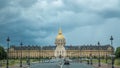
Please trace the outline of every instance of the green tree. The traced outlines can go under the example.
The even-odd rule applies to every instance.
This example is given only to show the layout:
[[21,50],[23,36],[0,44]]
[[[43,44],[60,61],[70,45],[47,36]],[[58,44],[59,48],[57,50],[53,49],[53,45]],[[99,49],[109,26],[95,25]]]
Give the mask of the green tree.
[[116,52],[115,51],[116,58],[120,58],[120,47],[117,47]]
[[3,59],[5,59],[7,54],[6,54],[5,50],[1,45],[0,47],[0,60]]

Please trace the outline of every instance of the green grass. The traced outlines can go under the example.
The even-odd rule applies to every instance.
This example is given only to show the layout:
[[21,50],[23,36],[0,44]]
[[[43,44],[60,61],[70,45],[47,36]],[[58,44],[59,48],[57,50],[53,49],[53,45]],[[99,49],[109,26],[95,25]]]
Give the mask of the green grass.
[[[115,59],[115,64],[116,66],[120,66],[120,57],[119,59]],[[101,59],[101,63],[107,64],[106,63],[106,61],[105,59]],[[93,62],[94,63],[98,63],[98,59],[94,59]],[[109,58],[107,62],[110,63],[111,63],[111,58],[110,60]]]
[[[9,66],[13,66],[17,64],[19,65],[20,61],[19,59],[14,59],[16,60],[12,59],[9,59]],[[0,64],[2,61],[2,67],[6,67],[6,60],[2,60],[1,62],[0,60]],[[26,63],[26,60],[22,60],[23,63]]]
[[119,59],[115,59],[115,65],[120,66],[120,57]]
[[[104,59],[100,59],[101,64],[102,63],[106,63],[106,60]],[[94,59],[93,62],[94,63],[98,63],[98,59]],[[110,58],[109,60],[108,58],[107,62],[111,62]]]

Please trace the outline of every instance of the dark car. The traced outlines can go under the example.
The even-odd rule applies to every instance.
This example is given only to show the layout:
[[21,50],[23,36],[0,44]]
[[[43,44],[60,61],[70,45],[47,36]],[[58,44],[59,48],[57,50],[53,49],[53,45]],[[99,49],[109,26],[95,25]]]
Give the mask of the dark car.
[[70,65],[70,62],[69,61],[65,61],[64,64],[65,65]]

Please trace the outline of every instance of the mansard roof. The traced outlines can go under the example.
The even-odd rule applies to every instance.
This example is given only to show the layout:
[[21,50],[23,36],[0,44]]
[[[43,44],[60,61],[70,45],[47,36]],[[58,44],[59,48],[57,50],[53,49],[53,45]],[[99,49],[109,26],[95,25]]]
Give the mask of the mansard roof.
[[32,46],[29,45],[25,46],[27,45],[20,47],[22,46],[17,46],[13,45],[9,48],[14,48],[16,50],[55,50],[56,46],[38,46],[36,45],[37,46],[32,45]]
[[[100,45],[102,46],[94,45],[76,45],[78,46],[70,45],[66,45],[65,48],[67,50],[108,50],[108,48],[111,48],[113,51],[114,49],[112,46],[108,45]],[[16,50],[42,50],[40,49],[45,50],[55,50],[56,46],[51,45],[53,46],[48,45],[50,46],[42,46],[34,45],[36,46],[32,45],[33,46],[27,45],[28,46],[25,45],[21,47],[22,46],[13,46],[15,45],[11,46],[10,48],[14,48]]]
[[67,46],[65,47],[67,51],[68,50],[107,50],[110,46],[111,49],[115,49],[111,46],[109,45],[100,45],[102,46],[94,45],[84,45],[80,46]]

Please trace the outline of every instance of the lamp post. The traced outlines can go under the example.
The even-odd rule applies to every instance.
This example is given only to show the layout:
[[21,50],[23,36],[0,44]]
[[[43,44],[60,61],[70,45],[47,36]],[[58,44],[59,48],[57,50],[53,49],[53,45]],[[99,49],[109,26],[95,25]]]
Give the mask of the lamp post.
[[23,46],[22,42],[20,43],[21,47],[21,52],[20,63],[20,67],[22,67],[22,44]]
[[30,54],[30,45],[29,47],[29,61],[28,65],[30,66],[30,57],[31,59]]
[[100,59],[100,42],[98,42],[98,50],[99,54],[98,63],[99,68],[101,66]]
[[112,68],[114,68],[114,61],[115,55],[109,55],[111,56],[112,64]]
[[[111,42],[111,46],[113,46],[113,37],[111,36],[110,38]],[[114,50],[113,53],[111,54],[114,54]]]
[[91,66],[93,64],[92,61],[92,54],[90,54],[90,58],[91,64],[90,62]]
[[43,63],[43,59],[42,50],[42,45],[41,48],[41,57]]
[[7,59],[6,68],[9,68],[9,54],[8,56],[9,52],[9,46],[10,38],[9,37],[6,39],[7,43]]
[[1,62],[0,67],[2,67],[2,58],[3,54],[2,56],[2,51],[1,49],[0,58]]
[[107,53],[106,56],[106,64],[107,62],[108,59],[107,58]]
[[81,47],[79,45],[79,51],[80,49],[79,53],[80,51],[79,55],[80,53],[80,63],[82,63],[81,54]]
[[111,41],[111,47],[113,44],[113,37],[111,35],[110,39]]
[[[115,55],[111,55],[112,64],[112,68],[114,68],[114,59]],[[111,46],[113,46],[113,37],[111,36],[110,38],[111,42]],[[113,53],[111,54],[114,54],[114,50]]]
[[39,64],[40,62],[40,45],[39,47]]
[[28,57],[27,62],[30,67],[30,46],[28,44]]

